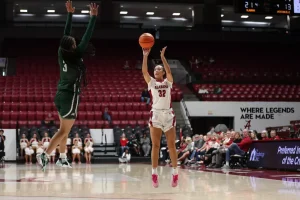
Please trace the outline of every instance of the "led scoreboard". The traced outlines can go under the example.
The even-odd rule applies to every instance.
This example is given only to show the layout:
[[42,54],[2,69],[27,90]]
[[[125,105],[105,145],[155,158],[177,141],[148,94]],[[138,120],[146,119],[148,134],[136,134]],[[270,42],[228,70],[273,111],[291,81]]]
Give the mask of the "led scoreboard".
[[294,2],[296,1],[300,1],[300,0],[235,0],[235,11],[238,13],[244,13],[265,14],[270,14],[276,15],[274,14],[290,15],[294,13]]

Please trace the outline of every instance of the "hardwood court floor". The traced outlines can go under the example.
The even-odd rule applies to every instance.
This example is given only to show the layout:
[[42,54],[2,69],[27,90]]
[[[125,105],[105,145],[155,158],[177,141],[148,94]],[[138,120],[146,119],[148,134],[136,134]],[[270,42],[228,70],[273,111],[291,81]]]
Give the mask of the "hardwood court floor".
[[65,169],[59,168],[54,165],[50,165],[44,174],[37,165],[19,165],[7,163],[5,168],[0,168],[0,200],[43,200],[74,199],[78,200],[89,199],[93,199],[106,200],[110,199],[119,200],[123,199],[130,200],[197,200],[201,199],[208,200],[291,200],[300,200],[300,173],[279,173],[275,171],[235,170],[229,170],[225,171],[219,170],[179,169],[179,186],[173,189],[170,185],[171,175],[171,168],[167,166],[162,166],[158,168],[160,185],[157,189],[153,188],[151,184],[151,166],[148,164],[128,164],[130,165],[108,164],[76,165],[71,169]]

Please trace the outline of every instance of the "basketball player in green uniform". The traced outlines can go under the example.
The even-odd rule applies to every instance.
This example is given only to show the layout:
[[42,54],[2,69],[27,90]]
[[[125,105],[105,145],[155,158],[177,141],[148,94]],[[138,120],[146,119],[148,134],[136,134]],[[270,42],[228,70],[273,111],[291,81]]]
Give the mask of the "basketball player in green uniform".
[[82,58],[91,38],[98,13],[98,5],[91,3],[90,6],[90,20],[86,31],[80,43],[77,46],[75,39],[70,36],[72,25],[72,16],[75,10],[72,6],[72,2],[69,0],[66,3],[66,7],[68,14],[64,35],[61,40],[58,52],[58,60],[60,68],[60,79],[58,85],[58,90],[55,97],[55,104],[59,114],[60,120],[60,127],[58,132],[53,137],[47,149],[43,154],[37,155],[37,159],[41,166],[44,172],[49,160],[49,156],[54,149],[59,145],[60,157],[56,164],[62,167],[71,167],[67,159],[66,152],[65,154],[66,148],[67,138],[77,116],[77,111],[79,102],[80,84],[86,85],[86,79],[85,77],[86,69]]

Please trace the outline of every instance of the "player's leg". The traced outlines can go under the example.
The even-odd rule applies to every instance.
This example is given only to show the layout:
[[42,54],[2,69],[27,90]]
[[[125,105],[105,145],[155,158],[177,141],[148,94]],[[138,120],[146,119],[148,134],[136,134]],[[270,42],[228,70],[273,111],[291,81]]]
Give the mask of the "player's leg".
[[154,127],[150,127],[150,132],[152,143],[152,151],[151,155],[152,165],[152,183],[154,187],[158,187],[158,175],[157,171],[159,155],[160,146],[160,142],[162,134],[162,130],[159,128]]

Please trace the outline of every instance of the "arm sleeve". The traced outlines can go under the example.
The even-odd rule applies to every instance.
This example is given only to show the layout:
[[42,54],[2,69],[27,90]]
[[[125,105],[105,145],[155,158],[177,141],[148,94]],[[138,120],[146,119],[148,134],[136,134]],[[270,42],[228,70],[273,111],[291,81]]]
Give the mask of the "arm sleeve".
[[96,20],[96,16],[92,16],[90,19],[87,29],[80,43],[77,48],[79,52],[83,53],[87,47],[92,35],[95,25]]
[[64,31],[64,35],[68,35],[68,37],[71,33],[72,27],[72,13],[68,13],[67,18],[67,19]]
[[251,144],[251,140],[244,139],[244,141],[243,139],[240,143],[236,144],[241,148],[245,147],[244,146],[249,144],[250,142]]

